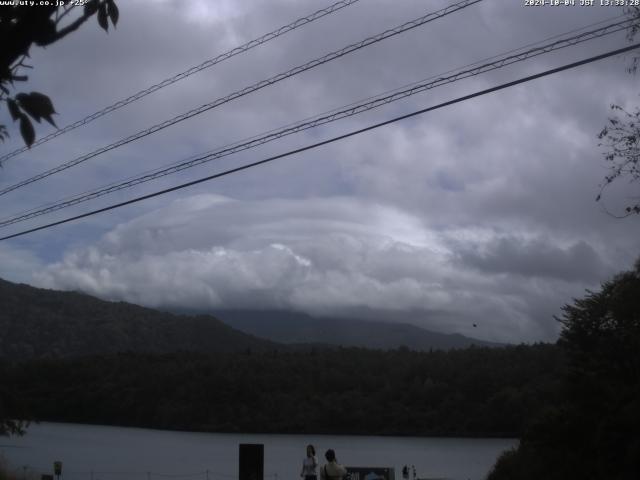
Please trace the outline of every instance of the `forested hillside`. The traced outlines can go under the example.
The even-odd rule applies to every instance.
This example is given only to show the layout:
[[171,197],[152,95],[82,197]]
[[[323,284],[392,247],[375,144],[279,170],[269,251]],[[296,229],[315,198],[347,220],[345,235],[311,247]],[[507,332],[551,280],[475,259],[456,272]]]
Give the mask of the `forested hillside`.
[[222,323],[212,316],[181,316],[149,309],[123,302],[106,302],[85,294],[42,289],[0,281],[0,358],[15,360],[44,357],[63,357],[96,354],[107,354],[128,351],[158,353],[189,351],[206,353],[243,351],[249,348],[255,351],[273,350],[275,344],[240,332]]
[[183,315],[146,308],[124,302],[107,302],[82,293],[50,290],[0,280],[0,358],[19,360],[35,358],[76,356],[127,352],[168,353],[183,351],[206,353],[244,351],[248,349],[259,351],[286,348],[273,342],[295,344],[301,349],[300,344],[353,346],[367,348],[390,349],[406,346],[414,350],[464,348],[473,344],[479,346],[497,346],[459,335],[436,333],[408,324],[365,321],[348,319],[314,318],[301,313],[278,311],[221,311],[220,315],[195,314]]
[[12,385],[5,392],[14,411],[7,411],[8,415],[25,413],[39,420],[78,422],[224,432],[341,433],[476,436],[514,436],[522,432],[528,419],[534,418],[559,397],[558,380],[563,364],[560,352],[554,345],[541,345],[498,348],[474,348],[444,352],[419,353],[403,349],[386,352],[351,348],[313,351],[202,355],[196,354],[146,355],[124,355],[36,361],[16,365],[5,362],[0,368],[0,385]]
[[322,317],[318,318],[296,312],[259,310],[220,310],[212,313],[224,323],[244,332],[274,341],[289,344],[312,343],[382,349],[392,349],[405,346],[413,350],[420,350],[465,348],[472,345],[481,346],[499,346],[498,344],[486,342],[456,334],[446,334],[427,330],[405,322],[420,320],[409,314],[403,314],[403,321],[396,317],[383,321],[367,321],[355,318],[336,318]]

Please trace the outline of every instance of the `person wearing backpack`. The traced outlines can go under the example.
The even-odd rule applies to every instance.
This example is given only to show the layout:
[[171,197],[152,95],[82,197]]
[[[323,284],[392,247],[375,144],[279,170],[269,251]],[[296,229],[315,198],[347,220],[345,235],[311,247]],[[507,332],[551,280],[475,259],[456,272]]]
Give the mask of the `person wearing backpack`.
[[338,463],[333,449],[326,450],[325,456],[327,463],[323,467],[320,472],[321,476],[321,480],[341,480],[347,476],[347,469],[342,465]]

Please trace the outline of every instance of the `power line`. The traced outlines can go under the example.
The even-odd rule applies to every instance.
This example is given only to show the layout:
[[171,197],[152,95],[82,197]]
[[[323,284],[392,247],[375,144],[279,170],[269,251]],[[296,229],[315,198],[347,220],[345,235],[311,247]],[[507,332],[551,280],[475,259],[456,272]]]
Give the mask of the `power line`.
[[247,150],[284,137],[293,134],[356,115],[437,87],[504,67],[544,54],[621,31],[625,29],[633,22],[628,19],[575,35],[504,57],[494,56],[497,60],[469,69],[462,67],[457,73],[447,76],[435,76],[418,83],[414,83],[403,89],[398,89],[387,95],[375,97],[370,101],[357,102],[305,121],[268,132],[264,135],[254,137],[244,142],[239,142],[214,151],[207,152],[167,167],[143,174],[59,201],[35,208],[0,221],[0,228],[50,213],[112,193],[139,185],[208,162],[242,151]]
[[483,90],[404,115],[400,116],[356,130],[319,142],[238,167],[162,190],[78,215],[6,236],[0,237],[0,241],[6,240],[77,220],[132,204],[228,175],[309,150],[332,143],[409,118],[465,101],[563,71],[567,70],[639,48],[640,42],[632,45],[558,67]]
[[172,84],[242,53],[243,53],[323,17],[331,14],[355,3],[360,0],[342,0],[323,9],[301,18],[239,46],[162,81],[98,111],[45,136],[33,143],[30,147],[24,146],[0,157],[0,165],[5,161],[35,147],[72,130],[92,122],[97,119]]
[[391,37],[400,34],[468,7],[484,0],[464,0],[434,12],[430,13],[358,42],[347,46],[294,68],[259,82],[179,115],[94,151],[67,162],[47,171],[0,190],[0,195],[4,195],[12,191],[50,176],[75,166],[101,154],[157,132],[175,124],[273,84],[341,57],[353,52]]

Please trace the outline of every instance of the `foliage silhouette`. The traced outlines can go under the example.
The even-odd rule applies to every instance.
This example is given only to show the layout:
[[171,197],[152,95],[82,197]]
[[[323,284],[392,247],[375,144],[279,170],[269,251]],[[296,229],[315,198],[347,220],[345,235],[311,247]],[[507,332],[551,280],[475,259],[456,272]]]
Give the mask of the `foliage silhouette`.
[[[100,27],[108,31],[110,20],[114,28],[119,18],[119,10],[114,0],[88,0],[80,14],[70,22],[68,15],[80,9],[74,6],[74,2],[69,2],[65,5],[56,6],[54,1],[47,5],[13,5],[0,7],[0,70],[0,100],[5,102],[12,120],[19,123],[19,130],[24,141],[28,147],[32,145],[36,137],[32,119],[39,123],[43,119],[55,127],[55,123],[52,116],[56,113],[53,104],[47,95],[37,92],[11,94],[17,82],[25,82],[29,79],[24,70],[32,67],[25,62],[33,45],[45,47],[58,41],[75,31],[90,18],[96,15]],[[0,140],[4,141],[9,135],[6,125],[0,124]]]
[[[600,191],[595,200],[600,201],[606,188],[615,181],[624,178],[633,183],[640,181],[640,108],[635,107],[631,112],[619,105],[613,104],[610,108],[614,114],[608,120],[607,124],[598,135],[600,141],[599,146],[605,146],[607,150],[604,155],[610,171],[605,177],[601,185]],[[626,14],[635,21],[627,33],[627,39],[632,42],[640,30],[640,6],[626,7]],[[614,216],[624,217],[635,214],[640,214],[640,202],[632,200],[625,206],[623,215],[614,214]],[[628,72],[636,74],[640,63],[640,57],[634,56]]]
[[494,469],[488,480],[569,479],[640,479],[640,360],[640,259],[632,270],[622,273],[603,285],[600,292],[588,292],[584,298],[564,307],[561,320],[563,327],[559,344],[567,357],[567,371],[563,381],[563,400],[551,408],[526,431],[518,449],[504,454]]
[[0,382],[11,386],[24,407],[36,420],[122,425],[183,430],[238,432],[433,435],[440,436],[514,436],[523,432],[529,416],[556,399],[563,364],[561,352],[555,345],[540,344],[502,348],[470,348],[464,350],[417,352],[406,349],[379,351],[354,348],[312,349],[305,351],[274,350],[267,352],[201,354],[184,352],[162,355],[125,354],[61,359],[42,359],[16,364],[0,363]]

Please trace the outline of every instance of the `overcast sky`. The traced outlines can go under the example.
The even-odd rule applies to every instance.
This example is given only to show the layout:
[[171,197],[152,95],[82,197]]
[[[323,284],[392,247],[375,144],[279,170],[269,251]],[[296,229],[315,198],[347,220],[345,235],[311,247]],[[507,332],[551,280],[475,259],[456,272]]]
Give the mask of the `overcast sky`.
[[[458,104],[266,165],[121,209],[0,243],[0,277],[48,288],[82,290],[103,298],[161,307],[290,309],[318,315],[351,315],[409,321],[426,328],[498,341],[523,342],[556,340],[561,306],[631,266],[639,254],[640,218],[613,219],[595,199],[607,170],[597,138],[615,102],[633,108],[638,102],[638,77],[626,73],[631,56],[619,56]],[[623,13],[614,7],[526,7],[521,0],[488,0],[266,88],[0,198],[3,218],[255,135],[399,87]],[[94,21],[46,50],[34,48],[28,89],[50,94],[59,113],[55,119],[61,127],[105,106],[331,3],[327,1],[119,0],[120,23],[106,35]],[[188,110],[453,2],[431,0],[363,1],[162,90],[101,119],[7,161],[0,172],[0,185],[5,187]],[[347,120],[321,127],[29,222],[2,229],[3,235],[120,201],[301,146],[526,75],[627,45],[623,32],[430,91]],[[604,204],[615,213],[637,190],[623,183],[606,192]],[[12,129],[12,138],[0,147],[7,152],[22,145],[18,133]],[[39,137],[53,130],[47,125],[37,125]],[[0,123],[11,123],[3,108]]]

